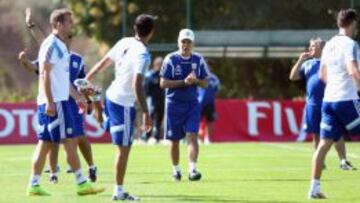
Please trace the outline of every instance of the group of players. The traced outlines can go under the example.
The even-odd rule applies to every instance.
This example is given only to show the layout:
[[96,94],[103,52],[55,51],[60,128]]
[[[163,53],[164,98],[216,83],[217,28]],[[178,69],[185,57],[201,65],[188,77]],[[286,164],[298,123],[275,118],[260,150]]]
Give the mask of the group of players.
[[[149,132],[153,126],[146,102],[143,84],[144,74],[150,65],[151,59],[147,46],[154,33],[155,18],[150,15],[142,14],[135,19],[134,28],[135,36],[120,39],[101,60],[85,75],[82,57],[70,51],[72,20],[72,13],[67,9],[56,9],[51,13],[50,20],[52,32],[42,41],[36,64],[30,63],[22,52],[19,57],[23,65],[39,74],[38,115],[38,143],[33,156],[32,171],[27,195],[51,195],[40,186],[40,176],[44,167],[46,156],[50,152],[52,158],[50,162],[51,180],[57,183],[57,149],[60,142],[64,144],[68,163],[75,176],[78,196],[101,193],[105,188],[97,188],[91,185],[82,173],[76,146],[79,146],[89,166],[89,180],[96,182],[96,168],[93,162],[90,145],[84,137],[82,112],[86,112],[92,102],[75,88],[74,80],[81,77],[89,81],[99,72],[115,64],[115,78],[106,92],[105,111],[109,119],[112,142],[117,147],[116,162],[116,174],[113,200],[139,200],[138,197],[126,193],[123,186],[125,173],[132,142],[136,112],[134,104],[138,102],[142,112],[142,130]],[[309,133],[314,133],[315,152],[313,158],[312,177],[308,198],[327,198],[320,190],[320,179],[322,171],[325,167],[324,160],[331,146],[335,141],[340,160],[341,169],[350,170],[355,168],[346,159],[345,145],[342,137],[346,134],[360,134],[360,109],[358,91],[360,87],[360,74],[358,62],[360,58],[358,44],[351,38],[356,28],[357,18],[356,10],[346,9],[340,11],[337,18],[339,33],[325,44],[321,39],[310,40],[310,51],[303,53],[291,71],[290,79],[295,80],[302,78],[306,80],[307,94],[306,117],[306,128]],[[173,169],[173,180],[181,181],[182,175],[179,163],[179,141],[186,137],[188,145],[189,171],[188,180],[193,181],[200,180],[202,176],[196,167],[199,151],[197,134],[199,129],[200,109],[197,87],[207,87],[209,74],[206,62],[201,55],[192,51],[195,35],[190,29],[184,29],[179,32],[178,41],[178,50],[167,55],[162,64],[160,73],[160,87],[166,89],[165,112],[166,117],[165,132],[166,139],[170,140],[170,152]],[[34,28],[35,24],[27,23],[30,29]]]
[[[19,58],[23,66],[39,75],[39,91],[37,100],[38,108],[38,143],[33,156],[31,177],[27,191],[28,195],[42,196],[51,195],[40,186],[40,177],[44,167],[46,156],[50,153],[50,181],[57,183],[57,154],[59,142],[63,143],[69,166],[75,177],[78,195],[85,195],[101,193],[105,189],[94,187],[83,175],[77,151],[77,145],[82,152],[89,166],[89,181],[96,182],[96,168],[93,162],[91,148],[84,134],[82,113],[90,110],[93,102],[91,96],[85,91],[78,90],[74,83],[76,79],[83,78],[87,81],[91,81],[97,73],[114,65],[115,69],[115,77],[105,94],[104,111],[108,119],[110,133],[112,137],[112,142],[117,148],[115,168],[115,185],[113,195],[113,200],[125,200],[129,201],[140,200],[136,196],[128,194],[123,187],[125,174],[133,137],[136,112],[134,105],[137,100],[142,112],[142,130],[149,132],[152,127],[152,120],[146,103],[143,83],[145,71],[149,68],[151,58],[147,46],[155,31],[154,26],[156,18],[150,15],[144,14],[137,16],[134,23],[135,36],[124,38],[118,41],[100,61],[85,75],[83,58],[79,55],[69,50],[72,38],[71,29],[73,25],[72,14],[70,10],[64,8],[55,10],[50,14],[51,33],[44,40],[40,39],[41,43],[36,64],[27,59],[26,52],[20,52]],[[160,73],[160,87],[166,89],[165,110],[166,121],[164,135],[170,142],[170,152],[173,169],[173,180],[180,181],[182,177],[182,173],[179,163],[179,141],[186,137],[188,145],[189,171],[188,176],[189,181],[197,181],[201,179],[202,175],[196,167],[199,151],[197,134],[199,129],[200,119],[200,104],[198,100],[198,87],[207,88],[209,74],[206,62],[201,55],[192,51],[195,38],[193,31],[189,29],[183,29],[179,32],[178,41],[178,50],[167,55],[162,64]],[[41,32],[31,20],[31,17],[27,16],[27,26],[36,37],[36,31]]]
[[348,134],[356,135],[360,135],[360,107],[359,103],[360,75],[359,63],[360,59],[360,51],[357,42],[352,39],[356,29],[358,15],[354,9],[343,9],[338,13],[337,20],[337,25],[339,29],[339,33],[333,37],[326,43],[319,38],[310,39],[310,44],[309,51],[302,53],[290,72],[290,80],[304,79],[306,83],[306,89],[305,128],[306,132],[314,134],[314,143],[315,151],[313,156],[310,189],[308,195],[308,199],[325,199],[326,195],[320,191],[320,180],[322,171],[325,167],[325,157],[334,142],[340,159],[340,168],[346,170],[356,170],[348,160],[347,162],[344,140],[343,136]]

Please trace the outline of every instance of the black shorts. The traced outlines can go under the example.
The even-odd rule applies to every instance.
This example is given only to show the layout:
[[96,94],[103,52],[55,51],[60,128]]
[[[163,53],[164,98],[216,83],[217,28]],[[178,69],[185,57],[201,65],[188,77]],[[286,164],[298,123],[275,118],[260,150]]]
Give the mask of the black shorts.
[[215,105],[214,103],[210,103],[208,104],[204,106],[203,106],[201,114],[201,118],[205,118],[207,122],[211,122],[215,121],[217,116],[216,113],[215,109]]

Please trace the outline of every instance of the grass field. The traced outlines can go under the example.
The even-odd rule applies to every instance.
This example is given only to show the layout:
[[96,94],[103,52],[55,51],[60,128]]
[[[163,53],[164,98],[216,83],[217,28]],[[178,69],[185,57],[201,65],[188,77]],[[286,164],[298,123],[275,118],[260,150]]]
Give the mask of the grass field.
[[[182,146],[181,163],[184,179],[180,182],[171,182],[171,168],[166,146],[161,145],[153,146],[137,145],[133,147],[128,168],[125,187],[126,190],[141,197],[141,202],[202,202],[247,202],[251,203],[260,202],[308,202],[306,196],[308,189],[312,150],[310,144],[296,143],[277,144],[273,143],[248,143],[244,144],[215,144],[206,146],[202,145],[200,158],[198,166],[204,177],[201,182],[189,182],[186,178],[187,164],[185,146]],[[64,203],[82,202],[86,203],[99,202],[111,202],[111,196],[113,188],[113,175],[114,147],[110,145],[93,145],[96,160],[99,171],[99,179],[96,185],[106,187],[106,192],[96,196],[78,197],[75,193],[74,176],[64,172],[66,166],[63,152],[60,157],[60,165],[62,170],[59,176],[59,182],[56,186],[49,183],[47,175],[42,176],[42,186],[52,193],[52,197],[26,197],[25,192],[30,172],[31,155],[35,146],[29,145],[18,145],[16,146],[0,146],[0,203],[25,202],[55,202]],[[360,202],[360,171],[343,171],[339,169],[337,157],[333,148],[326,161],[327,169],[324,173],[322,187],[330,199],[327,202]],[[350,159],[354,165],[360,167],[360,143],[347,144]]]

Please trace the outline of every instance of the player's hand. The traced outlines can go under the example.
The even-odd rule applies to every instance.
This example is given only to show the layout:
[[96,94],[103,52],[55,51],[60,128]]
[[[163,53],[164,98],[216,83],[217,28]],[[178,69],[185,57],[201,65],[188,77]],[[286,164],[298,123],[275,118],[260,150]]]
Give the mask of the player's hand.
[[151,128],[152,130],[152,124],[153,126],[152,120],[149,114],[147,113],[143,113],[143,119],[142,130],[146,132],[150,132]]
[[194,71],[192,71],[185,79],[185,81],[184,79],[186,85],[191,85],[196,84],[198,80]]
[[28,27],[30,27],[34,26],[34,22],[32,20],[32,12],[31,7],[30,9],[29,7],[25,9],[25,22]]
[[104,122],[103,115],[103,107],[101,101],[94,101],[93,104],[94,105],[95,117],[99,125],[102,126],[103,120]]
[[311,52],[302,52],[300,55],[299,59],[302,61],[304,61],[312,57],[312,56]]
[[87,108],[87,104],[85,100],[81,98],[77,100],[76,101],[76,102],[79,108],[79,113],[84,114],[82,113],[86,112],[88,107]]
[[25,50],[23,51],[21,51],[18,56],[18,59],[22,62],[27,60],[27,54]]
[[52,117],[56,115],[56,108],[55,103],[46,103],[45,106],[45,111],[46,115],[50,116]]

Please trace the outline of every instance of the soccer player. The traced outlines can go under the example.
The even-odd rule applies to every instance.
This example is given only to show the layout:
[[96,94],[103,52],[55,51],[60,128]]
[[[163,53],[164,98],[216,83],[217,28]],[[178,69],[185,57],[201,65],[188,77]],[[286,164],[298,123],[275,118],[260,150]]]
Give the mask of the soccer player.
[[[95,182],[97,178],[97,169],[94,164],[91,146],[90,143],[84,133],[83,114],[79,112],[79,108],[76,102],[73,97],[69,97],[69,103],[71,107],[73,115],[75,116],[74,123],[74,133],[78,138],[78,145],[81,152],[83,156],[89,167],[89,179],[91,182]],[[70,61],[69,65],[70,75],[70,82],[75,89],[74,81],[79,78],[85,78],[85,64],[82,56],[74,52],[70,52]],[[57,183],[58,180],[57,173],[59,171],[59,167],[57,166],[58,158],[59,144],[53,142],[53,146],[51,149],[49,154],[50,176],[50,182]],[[26,24],[35,40],[40,43],[44,40],[45,36],[40,27],[33,22],[32,17],[31,9],[27,7],[26,12]],[[29,60],[26,56],[26,52],[22,51],[19,55],[19,59],[22,66],[31,72],[39,73],[39,65],[37,61],[34,63]],[[72,40],[72,35],[70,34],[64,41],[68,48],[70,49]],[[73,95],[77,92],[72,91]],[[79,97],[78,95],[75,96]]]
[[148,132],[152,126],[152,122],[147,107],[143,84],[144,73],[149,67],[151,60],[147,45],[154,33],[154,25],[155,19],[152,15],[140,14],[135,20],[134,27],[135,37],[127,37],[120,40],[110,50],[90,71],[86,77],[88,80],[92,79],[97,72],[106,69],[115,63],[115,78],[109,87],[106,92],[106,97],[105,108],[109,115],[110,127],[110,132],[112,136],[112,143],[117,146],[116,161],[115,165],[116,169],[116,184],[114,188],[113,200],[125,200],[130,201],[139,200],[139,198],[129,194],[124,191],[123,183],[132,142],[136,112],[135,111],[135,101],[137,100],[142,110],[143,124],[143,129]]
[[162,88],[166,88],[166,118],[165,135],[166,139],[170,140],[170,154],[173,167],[173,181],[180,181],[182,176],[179,164],[179,141],[186,137],[188,143],[189,173],[188,177],[190,181],[196,181],[201,179],[201,173],[197,170],[196,165],[198,158],[199,151],[198,138],[197,134],[199,129],[200,117],[200,105],[197,99],[197,86],[207,87],[207,81],[206,77],[208,76],[205,60],[201,55],[192,51],[195,38],[193,31],[189,29],[183,29],[179,32],[178,41],[178,46],[179,50],[171,53],[166,56],[160,73],[161,79],[160,84]]
[[[299,58],[292,68],[290,74],[289,79],[293,81],[300,80],[304,80],[306,84],[306,95],[305,118],[305,126],[304,128],[305,132],[313,134],[313,141],[315,151],[319,142],[321,114],[321,109],[325,86],[324,82],[320,80],[319,75],[320,61],[321,53],[325,43],[321,38],[314,38],[310,40],[309,51],[301,53]],[[351,164],[346,158],[346,152],[344,138],[342,137],[335,143],[335,148],[338,154],[340,161],[340,168],[344,170],[353,170],[354,168]]]
[[153,66],[151,70],[146,74],[145,79],[145,90],[147,97],[148,104],[151,117],[154,123],[154,126],[152,130],[146,134],[145,141],[151,142],[151,138],[153,135],[153,140],[158,144],[162,138],[161,134],[161,130],[163,121],[164,113],[164,102],[165,98],[164,91],[160,86],[160,72],[163,59],[162,57],[156,57],[153,62]]
[[67,161],[74,173],[77,185],[77,195],[84,195],[95,194],[103,191],[103,188],[94,188],[83,176],[77,151],[77,143],[73,133],[73,117],[68,103],[68,99],[70,94],[69,67],[69,51],[64,42],[69,34],[73,24],[71,11],[67,9],[56,9],[51,13],[50,20],[52,28],[52,33],[45,39],[41,45],[38,58],[39,62],[39,92],[37,100],[38,108],[38,143],[33,156],[32,168],[32,172],[30,180],[30,184],[27,190],[27,195],[46,196],[51,195],[40,186],[40,178],[45,162],[46,156],[51,148],[53,143],[63,142],[67,157]]
[[359,48],[357,43],[351,38],[356,29],[357,21],[357,14],[355,10],[351,9],[344,9],[339,12],[337,18],[337,25],[339,29],[339,33],[330,39],[326,44],[323,50],[321,61],[319,76],[326,84],[322,107],[322,115],[320,127],[320,142],[314,154],[312,164],[311,183],[308,198],[313,199],[323,199],[327,197],[321,192],[320,185],[320,181],[324,160],[332,144],[340,139],[345,133],[354,134],[360,134],[359,97],[357,93],[360,86],[360,75],[358,61]]
[[212,135],[213,124],[216,119],[217,114],[216,116],[215,101],[216,95],[220,87],[220,82],[218,78],[211,70],[214,64],[215,63],[211,60],[207,60],[208,70],[208,87],[206,88],[198,87],[198,99],[201,106],[201,118],[204,118],[205,122],[204,137],[204,143],[206,144],[210,144]]

